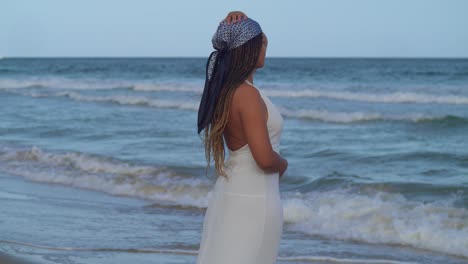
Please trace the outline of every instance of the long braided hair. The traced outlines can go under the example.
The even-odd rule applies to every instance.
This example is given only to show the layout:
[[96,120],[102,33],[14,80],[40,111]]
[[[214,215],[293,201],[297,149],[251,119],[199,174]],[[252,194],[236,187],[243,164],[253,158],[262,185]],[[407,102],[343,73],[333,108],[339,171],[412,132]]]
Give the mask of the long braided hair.
[[205,175],[208,171],[212,155],[215,163],[216,175],[227,177],[224,168],[225,151],[223,134],[229,115],[232,97],[237,87],[245,81],[250,74],[254,71],[262,48],[263,34],[259,34],[241,45],[229,51],[230,60],[222,89],[217,103],[215,109],[212,121],[205,129],[204,137],[202,139],[205,149],[205,156],[207,163]]

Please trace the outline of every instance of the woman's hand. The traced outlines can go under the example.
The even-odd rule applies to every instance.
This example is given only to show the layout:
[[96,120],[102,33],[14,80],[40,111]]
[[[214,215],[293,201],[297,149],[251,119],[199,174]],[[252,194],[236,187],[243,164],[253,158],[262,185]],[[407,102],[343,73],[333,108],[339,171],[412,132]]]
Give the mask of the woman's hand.
[[288,161],[282,157],[281,158],[281,164],[279,174],[279,179],[281,179],[281,178],[286,170],[287,170],[288,165]]
[[243,12],[239,11],[233,11],[229,13],[228,13],[227,17],[222,21],[220,22],[227,21],[228,24],[237,22],[243,20],[241,19],[246,19],[247,17]]

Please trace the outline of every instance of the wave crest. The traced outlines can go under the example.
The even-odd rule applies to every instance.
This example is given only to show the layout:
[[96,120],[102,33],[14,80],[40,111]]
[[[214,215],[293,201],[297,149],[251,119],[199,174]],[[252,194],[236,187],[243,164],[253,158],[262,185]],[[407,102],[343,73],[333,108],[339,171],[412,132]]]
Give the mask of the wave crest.
[[34,146],[28,149],[14,149],[6,148],[0,152],[0,164],[3,170],[11,174],[18,175],[34,181],[63,184],[64,185],[95,190],[115,195],[137,197],[162,203],[171,203],[201,207],[207,206],[206,198],[209,193],[210,184],[207,180],[179,174],[169,168],[140,165],[133,165],[126,162],[99,156],[75,152],[56,153],[46,152]]
[[405,245],[467,257],[468,239],[468,209],[453,207],[452,201],[448,201],[433,203],[426,203],[408,200],[401,194],[382,192],[377,192],[373,195],[366,194],[350,193],[344,191],[334,190],[326,192],[313,192],[305,194],[297,194],[284,201],[284,208],[285,222],[289,224],[291,229],[313,235],[318,235],[342,239],[353,239],[373,243],[387,243]]

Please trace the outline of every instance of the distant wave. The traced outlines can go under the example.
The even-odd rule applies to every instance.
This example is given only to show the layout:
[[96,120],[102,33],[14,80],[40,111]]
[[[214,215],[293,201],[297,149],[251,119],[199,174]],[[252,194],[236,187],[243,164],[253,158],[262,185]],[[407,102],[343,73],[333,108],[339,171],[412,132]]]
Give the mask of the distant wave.
[[159,83],[161,84],[153,83],[138,83],[132,85],[131,88],[132,89],[136,91],[153,91],[157,92],[161,91],[182,92],[189,92],[201,94],[202,92],[202,87],[194,86],[195,85],[181,84]]
[[19,79],[6,79],[0,80],[0,89],[15,89],[38,88],[48,88],[60,90],[98,90],[121,89],[130,89],[136,91],[158,92],[162,91],[175,92],[179,92],[202,93],[202,87],[194,83],[161,82],[134,81],[110,79],[111,80],[89,79],[76,79],[51,77],[49,78],[45,77],[43,78]]
[[301,109],[299,110],[289,110],[281,106],[281,114],[287,117],[300,118],[315,120],[326,122],[345,123],[350,123],[374,121],[400,121],[423,122],[443,121],[449,119],[461,123],[468,123],[468,120],[464,118],[448,115],[442,115],[436,116],[418,113],[413,113],[402,115],[392,115],[377,113],[355,112],[334,112],[326,110]]
[[[284,89],[265,89],[259,88],[267,95],[272,97],[295,98],[327,98],[340,100],[357,101],[377,103],[422,103],[426,104],[430,103],[445,104],[468,104],[468,97],[456,95],[438,95],[421,93],[403,92],[399,92],[384,94],[359,93],[342,91],[329,91],[306,89],[297,91]],[[203,87],[178,85],[156,84],[145,84],[134,84],[131,88],[137,91],[163,91],[186,92],[191,92],[201,94],[203,90]]]
[[[403,115],[392,115],[377,113],[355,112],[336,112],[325,110],[303,109],[295,110],[291,110],[278,105],[281,114],[286,117],[315,120],[324,122],[343,123],[351,123],[377,121],[398,121],[421,122],[448,122],[451,124],[468,124],[468,119],[450,115],[440,115],[436,116],[418,113],[411,113]],[[115,103],[123,105],[137,105],[146,106],[154,108],[172,108],[185,110],[198,111],[199,102],[187,101],[159,100],[141,96],[117,95],[99,96],[85,95],[72,91],[65,91],[54,93],[28,92],[22,92],[21,95],[36,97],[67,97],[77,101],[98,102],[104,102]]]
[[[8,79],[0,80],[0,89],[13,89],[39,87],[58,89],[96,90],[107,89],[120,89],[124,88],[136,91],[155,92],[167,91],[170,92],[187,92],[199,94],[203,93],[203,83],[188,82],[184,83],[170,82],[135,81],[123,80],[81,79],[77,80],[66,78],[49,77],[51,78],[19,79]],[[259,87],[265,94],[272,97],[295,98],[326,98],[339,100],[369,102],[372,103],[398,103],[435,104],[468,104],[468,96],[456,95],[440,95],[425,93],[403,92],[386,93],[382,94],[374,93],[364,93],[341,91],[334,91],[310,89],[297,90],[283,89],[271,89]]]
[[264,89],[265,93],[270,96],[283,97],[290,97],[327,98],[343,100],[369,102],[392,103],[427,103],[450,104],[468,104],[468,97],[453,95],[436,95],[419,93],[399,92],[384,94],[371,94],[367,93],[341,92],[310,90],[309,89],[297,91],[285,90],[270,90]]
[[199,105],[194,102],[187,102],[155,99],[139,96],[118,95],[100,96],[85,95],[75,92],[65,91],[67,92],[60,92],[52,94],[41,93],[31,92],[22,94],[37,97],[47,97],[51,96],[66,97],[79,101],[96,102],[106,102],[115,103],[123,105],[139,105],[151,107],[156,108],[172,108],[197,111]]
[[117,89],[126,88],[132,88],[132,83],[123,82],[115,80],[82,79],[77,80],[73,79],[65,78],[50,77],[50,78],[45,77],[43,78],[19,79],[6,79],[0,80],[0,89],[13,89],[36,88],[68,89],[85,90]]

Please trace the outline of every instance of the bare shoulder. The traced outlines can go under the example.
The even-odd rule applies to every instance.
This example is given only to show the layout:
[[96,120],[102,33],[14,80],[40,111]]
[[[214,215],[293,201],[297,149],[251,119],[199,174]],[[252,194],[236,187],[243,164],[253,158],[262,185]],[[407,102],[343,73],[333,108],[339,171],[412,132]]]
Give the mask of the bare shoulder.
[[259,90],[255,87],[251,85],[247,84],[241,84],[237,89],[233,96],[233,101],[235,105],[236,112],[240,113],[241,119],[246,117],[255,119],[254,122],[262,122],[266,120],[267,116],[267,109]]
[[257,88],[245,83],[244,83],[239,86],[234,94],[235,101],[240,102],[240,103],[245,105],[256,104],[261,103],[261,97],[260,93]]

